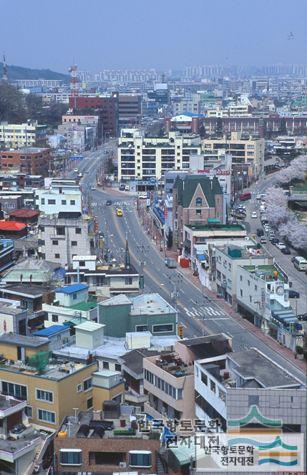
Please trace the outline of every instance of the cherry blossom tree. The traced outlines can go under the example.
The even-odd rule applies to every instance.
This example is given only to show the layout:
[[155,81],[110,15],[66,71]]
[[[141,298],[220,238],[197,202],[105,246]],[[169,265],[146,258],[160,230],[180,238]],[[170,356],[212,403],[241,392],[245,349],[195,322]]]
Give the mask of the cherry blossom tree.
[[286,168],[282,170],[279,171],[276,175],[277,180],[281,184],[285,184],[290,182],[295,179],[303,180],[304,178],[304,174],[306,173],[307,169],[307,156],[303,155],[291,161],[290,165]]

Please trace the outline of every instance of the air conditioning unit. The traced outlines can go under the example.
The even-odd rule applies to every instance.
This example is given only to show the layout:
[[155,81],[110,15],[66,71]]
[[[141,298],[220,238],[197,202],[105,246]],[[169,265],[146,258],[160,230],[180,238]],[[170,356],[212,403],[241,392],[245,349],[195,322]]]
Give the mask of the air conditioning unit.
[[122,468],[126,468],[127,465],[126,462],[119,462],[119,467]]

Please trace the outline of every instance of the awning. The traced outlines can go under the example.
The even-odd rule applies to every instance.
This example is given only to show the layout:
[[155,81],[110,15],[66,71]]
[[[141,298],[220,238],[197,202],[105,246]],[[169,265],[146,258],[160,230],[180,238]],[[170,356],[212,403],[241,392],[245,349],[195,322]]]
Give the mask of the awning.
[[216,218],[208,218],[207,222],[209,223],[207,224],[221,224],[220,219]]

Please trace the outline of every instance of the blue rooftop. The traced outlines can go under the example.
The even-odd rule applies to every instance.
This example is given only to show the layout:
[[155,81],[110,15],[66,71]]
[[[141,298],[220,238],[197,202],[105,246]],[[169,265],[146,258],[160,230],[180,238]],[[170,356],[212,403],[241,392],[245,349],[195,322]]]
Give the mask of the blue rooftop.
[[71,294],[82,290],[88,289],[88,285],[84,284],[71,284],[73,285],[69,285],[62,287],[58,288],[54,291],[57,293]]
[[52,326],[36,331],[32,334],[35,336],[45,337],[49,337],[58,333],[60,333],[64,331],[67,331],[67,326],[61,325],[52,325]]

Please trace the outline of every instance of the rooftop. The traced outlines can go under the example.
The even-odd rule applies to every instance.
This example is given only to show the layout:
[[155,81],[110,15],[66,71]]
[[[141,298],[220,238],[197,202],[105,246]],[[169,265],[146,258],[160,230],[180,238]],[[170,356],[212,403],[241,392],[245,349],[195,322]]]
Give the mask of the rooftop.
[[207,357],[211,357],[224,354],[232,351],[231,341],[227,335],[223,334],[217,334],[204,336],[198,338],[186,339],[179,340],[177,344],[181,344],[187,347],[193,354],[195,360]]
[[34,336],[45,337],[47,338],[53,335],[57,335],[56,334],[68,331],[68,327],[64,325],[52,325],[52,326],[36,331],[33,334]]
[[10,218],[12,215],[13,217],[26,218],[31,218],[36,217],[40,214],[39,211],[28,209],[18,209],[11,211],[9,214]]
[[130,312],[131,316],[137,316],[141,314],[146,314],[144,315],[153,314],[171,314],[169,313],[177,314],[176,309],[169,304],[166,300],[157,293],[152,293],[150,294],[142,294],[135,297],[131,297],[132,305]]
[[38,348],[49,343],[47,338],[43,338],[39,336],[26,336],[13,333],[3,333],[0,337],[0,345],[1,343],[17,345],[30,348]]
[[55,289],[55,291],[56,293],[71,294],[79,291],[88,289],[88,285],[79,283],[79,284],[68,285],[66,286]]
[[177,353],[173,352],[162,352],[157,356],[149,357],[150,361],[163,370],[175,377],[178,378],[193,374],[194,369],[192,365],[187,365],[189,364],[184,363]]
[[284,280],[284,277],[282,273],[273,265],[261,265],[257,266],[253,265],[249,265],[245,266],[241,266],[244,267],[242,268],[262,279],[267,281],[278,280]]
[[131,299],[130,299],[124,294],[120,294],[99,303],[99,305],[104,306],[110,306],[115,305],[113,306],[122,305],[127,305],[132,304]]
[[205,225],[196,224],[192,225],[184,225],[188,228],[192,230],[201,231],[207,231],[218,232],[222,231],[223,232],[232,231],[236,232],[241,231],[245,231],[245,229],[243,225],[235,224],[225,225],[227,224],[219,224],[209,225],[211,224]]
[[75,310],[84,311],[89,311],[97,307],[97,302],[90,301],[88,302],[81,302],[72,306],[68,307]]
[[44,293],[51,292],[54,290],[50,288],[37,285],[14,284],[10,284],[2,288],[1,289],[4,294],[8,294],[25,296],[31,298],[40,297],[44,295]]
[[99,330],[100,330],[106,326],[92,321],[87,321],[85,322],[80,324],[75,327],[76,330],[80,330],[89,332],[93,332]]
[[25,229],[26,229],[27,225],[24,223],[22,223],[14,221],[0,221],[0,231],[21,231]]

